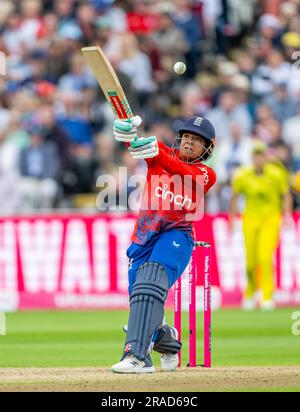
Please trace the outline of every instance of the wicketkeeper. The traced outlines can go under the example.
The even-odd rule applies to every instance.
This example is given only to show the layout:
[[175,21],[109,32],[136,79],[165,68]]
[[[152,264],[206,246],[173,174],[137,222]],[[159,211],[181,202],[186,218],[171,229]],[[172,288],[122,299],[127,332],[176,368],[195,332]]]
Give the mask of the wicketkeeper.
[[203,163],[211,157],[215,144],[215,131],[213,126],[208,120],[201,117],[193,117],[187,120],[179,131],[172,148],[158,142],[155,136],[143,138],[137,136],[137,128],[140,124],[140,118],[136,117],[130,120],[114,120],[114,134],[117,141],[127,142],[129,150],[134,159],[145,159],[148,167],[147,178],[140,210],[132,237],[132,242],[127,251],[129,262],[129,287],[130,309],[126,338],[121,361],[111,367],[111,371],[118,373],[150,373],[155,371],[150,354],[153,349],[161,354],[161,367],[168,371],[175,370],[178,365],[178,353],[181,348],[177,330],[164,322],[164,307],[169,290],[184,271],[190,260],[194,245],[193,225],[203,196],[216,182],[215,172]]

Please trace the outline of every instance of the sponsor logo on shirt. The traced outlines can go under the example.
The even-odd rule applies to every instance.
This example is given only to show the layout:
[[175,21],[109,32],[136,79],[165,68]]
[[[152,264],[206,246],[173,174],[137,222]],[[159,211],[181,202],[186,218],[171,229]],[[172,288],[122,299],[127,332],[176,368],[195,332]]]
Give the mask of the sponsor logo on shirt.
[[204,171],[203,175],[204,179],[203,184],[206,185],[209,183],[209,178],[208,171],[206,167],[201,167],[199,168],[203,173]]
[[173,241],[173,246],[177,248],[181,247],[180,246],[180,244],[177,244],[176,241]]
[[168,186],[169,185],[165,184],[162,187],[158,186],[155,190],[155,196],[164,200],[169,200],[171,204],[172,203],[173,203],[178,206],[184,207],[191,208],[192,204],[192,200],[186,195],[186,196],[179,195],[175,195],[172,191],[168,190]]

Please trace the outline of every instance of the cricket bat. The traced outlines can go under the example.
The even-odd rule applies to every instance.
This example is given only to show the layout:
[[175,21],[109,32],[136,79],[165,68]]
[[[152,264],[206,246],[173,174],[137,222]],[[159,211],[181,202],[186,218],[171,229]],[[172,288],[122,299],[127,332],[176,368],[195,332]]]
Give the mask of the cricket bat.
[[133,114],[123,89],[115,72],[111,64],[100,47],[95,46],[93,47],[85,47],[81,49],[86,62],[97,79],[102,90],[116,117],[120,119],[127,119],[133,117]]

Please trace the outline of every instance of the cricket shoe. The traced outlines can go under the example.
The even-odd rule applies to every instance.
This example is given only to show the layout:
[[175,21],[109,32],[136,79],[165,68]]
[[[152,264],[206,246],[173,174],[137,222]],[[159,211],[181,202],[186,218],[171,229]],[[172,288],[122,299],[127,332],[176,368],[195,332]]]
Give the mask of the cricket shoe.
[[262,301],[260,305],[260,309],[263,311],[271,311],[275,309],[275,303],[271,300],[265,300],[263,301]]
[[[175,371],[179,364],[179,357],[178,353],[161,353],[160,351],[160,360],[161,368],[165,371]],[[170,339],[171,338],[177,340],[179,335],[177,329],[173,327],[168,326],[164,321],[163,323],[163,327],[168,329],[167,330],[167,336],[168,334]],[[154,349],[155,351],[155,346],[154,342],[151,342],[148,352],[151,353],[154,345]],[[127,325],[123,325],[123,330],[126,334],[127,332]]]
[[151,373],[155,372],[155,369],[149,356],[147,358],[144,362],[136,358],[134,355],[130,354],[118,363],[112,366],[111,369],[112,372],[122,374],[140,374]]
[[245,311],[252,311],[256,309],[256,303],[254,298],[244,298],[242,304],[242,309]]
[[165,371],[167,371],[172,372],[170,371],[175,371],[179,364],[179,358],[178,354],[161,354],[160,356],[160,360],[161,368]]
[[[178,353],[164,353],[160,355],[160,360],[161,368],[165,371],[172,372],[170,371],[175,371],[179,364],[179,357]],[[177,329],[175,327],[171,327],[165,324],[163,325],[167,327],[172,338],[178,340],[178,336],[179,336]]]

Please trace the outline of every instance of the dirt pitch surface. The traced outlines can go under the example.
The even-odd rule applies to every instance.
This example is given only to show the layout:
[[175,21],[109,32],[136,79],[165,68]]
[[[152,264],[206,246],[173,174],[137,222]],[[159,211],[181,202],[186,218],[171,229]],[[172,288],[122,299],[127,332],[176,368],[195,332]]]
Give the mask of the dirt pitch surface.
[[275,390],[300,390],[300,366],[291,367],[285,366],[260,367],[218,367],[210,369],[197,368],[193,369],[183,368],[171,373],[163,372],[159,370],[155,374],[139,375],[121,375],[111,373],[108,369],[100,368],[12,368],[0,369],[0,391],[4,392],[11,391],[23,392],[28,391],[84,391],[107,392],[137,392],[141,391],[166,392],[196,391],[194,392],[211,391]]

